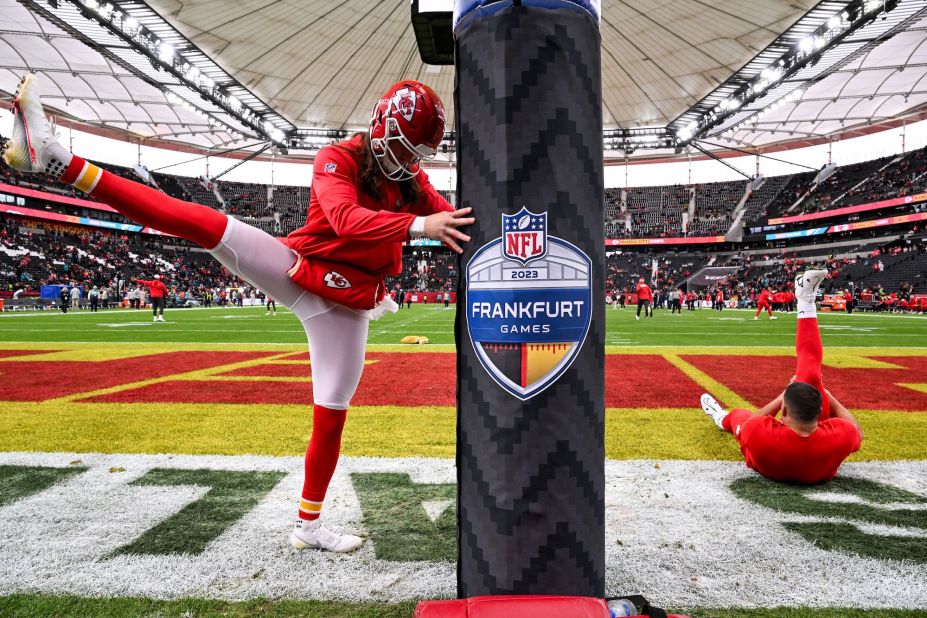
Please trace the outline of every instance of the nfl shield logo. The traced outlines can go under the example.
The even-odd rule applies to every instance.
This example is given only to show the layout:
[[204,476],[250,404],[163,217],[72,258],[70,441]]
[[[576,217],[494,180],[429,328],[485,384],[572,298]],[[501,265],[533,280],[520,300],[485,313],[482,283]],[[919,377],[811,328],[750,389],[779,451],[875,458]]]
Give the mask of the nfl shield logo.
[[592,311],[592,263],[588,256],[575,246],[560,238],[547,235],[547,213],[537,214],[528,211],[523,207],[516,215],[503,215],[502,236],[490,241],[475,253],[466,267],[466,319],[470,338],[481,364],[496,383],[518,399],[527,400],[554,384],[569,368],[582,346],[589,329]]
[[527,266],[530,262],[541,259],[547,255],[547,213],[535,214],[523,207],[520,211],[513,215],[502,214],[503,242],[503,256],[507,259],[518,262],[523,266]]

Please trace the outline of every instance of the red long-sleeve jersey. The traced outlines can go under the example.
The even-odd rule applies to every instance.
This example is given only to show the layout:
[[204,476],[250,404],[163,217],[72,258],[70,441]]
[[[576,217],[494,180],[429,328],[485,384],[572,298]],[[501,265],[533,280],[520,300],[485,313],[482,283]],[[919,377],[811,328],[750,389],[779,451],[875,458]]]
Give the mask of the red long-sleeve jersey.
[[636,292],[639,299],[651,301],[653,297],[651,288],[646,283],[642,283],[637,285]]
[[380,184],[382,196],[378,199],[370,196],[362,188],[359,169],[366,147],[360,135],[343,143],[323,148],[315,158],[310,201],[306,224],[282,240],[303,257],[346,263],[371,274],[382,276],[400,274],[402,267],[402,243],[408,239],[408,230],[416,216],[425,216],[441,211],[452,211],[453,207],[433,188],[424,170],[417,175],[421,197],[414,203],[403,203],[398,183],[384,179]]
[[155,279],[150,281],[138,279],[136,281],[148,287],[150,298],[159,298],[164,297],[167,292],[167,289],[165,285],[161,280]]

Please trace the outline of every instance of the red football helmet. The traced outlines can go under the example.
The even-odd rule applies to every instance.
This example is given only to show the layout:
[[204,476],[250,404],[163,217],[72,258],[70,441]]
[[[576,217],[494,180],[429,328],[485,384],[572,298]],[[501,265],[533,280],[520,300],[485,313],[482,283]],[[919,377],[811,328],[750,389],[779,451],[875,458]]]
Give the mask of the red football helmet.
[[380,168],[387,178],[397,181],[408,180],[419,173],[421,160],[435,155],[444,134],[445,116],[443,104],[437,94],[429,87],[417,81],[405,80],[391,86],[373,108],[369,131],[370,146]]

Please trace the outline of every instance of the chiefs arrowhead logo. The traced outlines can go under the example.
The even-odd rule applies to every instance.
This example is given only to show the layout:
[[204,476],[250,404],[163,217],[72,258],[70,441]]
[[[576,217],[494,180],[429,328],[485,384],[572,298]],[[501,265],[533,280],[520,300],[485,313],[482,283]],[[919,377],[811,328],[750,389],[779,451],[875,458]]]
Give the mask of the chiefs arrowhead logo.
[[334,271],[330,271],[324,276],[324,280],[327,286],[336,289],[343,289],[350,288],[351,286],[350,282],[341,274]]
[[409,88],[402,88],[393,95],[391,100],[391,104],[396,110],[407,122],[411,122],[416,109],[417,99],[417,93]]

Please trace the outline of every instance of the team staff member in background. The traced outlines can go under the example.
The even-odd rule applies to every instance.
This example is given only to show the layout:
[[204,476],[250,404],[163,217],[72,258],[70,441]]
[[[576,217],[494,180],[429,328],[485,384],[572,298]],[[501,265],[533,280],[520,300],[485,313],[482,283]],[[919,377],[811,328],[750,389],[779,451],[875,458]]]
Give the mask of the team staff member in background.
[[474,223],[469,208],[456,210],[432,187],[420,161],[435,154],[444,134],[445,116],[442,102],[428,86],[411,80],[394,83],[374,105],[368,131],[320,150],[315,159],[306,224],[281,241],[258,229],[203,205],[184,202],[102,170],[65,150],[48,131],[33,74],[21,81],[13,102],[15,130],[2,155],[10,166],[23,172],[44,172],[95,197],[140,224],[190,240],[205,248],[229,270],[279,300],[297,316],[308,335],[314,400],[312,431],[305,457],[305,475],[296,523],[289,540],[296,549],[310,547],[339,552],[353,551],[364,542],[360,537],[330,531],[319,522],[323,501],[338,460],[346,412],[362,374],[369,321],[398,308],[386,296],[383,277],[402,272],[402,245],[412,234],[442,241],[459,254],[470,237],[457,229]]
[[653,300],[653,294],[651,288],[645,282],[643,278],[640,278],[636,288],[637,300],[637,305],[636,320],[640,319],[641,308],[644,307],[645,311],[645,317],[648,317],[652,318],[653,310],[651,305]]
[[97,312],[99,303],[100,293],[98,286],[93,286],[91,290],[88,293],[88,299],[90,304],[90,308],[91,312]]
[[61,288],[59,295],[59,307],[62,312],[66,314],[70,303],[70,294],[69,290],[66,286]]
[[[849,411],[823,386],[822,371],[823,350],[816,314],[815,299],[817,288],[828,272],[823,270],[811,270],[797,277],[795,286],[798,308],[796,340],[797,367],[795,375],[783,393],[757,412],[736,409],[727,414],[713,397],[703,393],[701,400],[703,409],[720,428],[734,435],[739,444],[747,466],[772,480],[808,484],[814,484],[831,480],[846,457],[859,449],[863,437],[860,425]],[[781,409],[782,420],[775,418]]]
[[845,289],[843,296],[845,303],[845,307],[847,314],[852,314],[854,306],[853,307],[854,300],[853,296],[850,291]]
[[271,315],[276,316],[276,304],[272,296],[268,295],[266,297],[266,306],[267,310],[265,315]]
[[149,297],[153,312],[153,321],[158,322],[165,322],[163,315],[167,288],[161,280],[160,275],[155,274],[153,280],[145,280],[134,278],[132,280],[148,288]]
[[757,300],[757,310],[755,314],[754,320],[759,320],[759,314],[765,309],[768,313],[770,321],[778,319],[773,314],[771,304],[771,295],[768,289],[764,287]]

